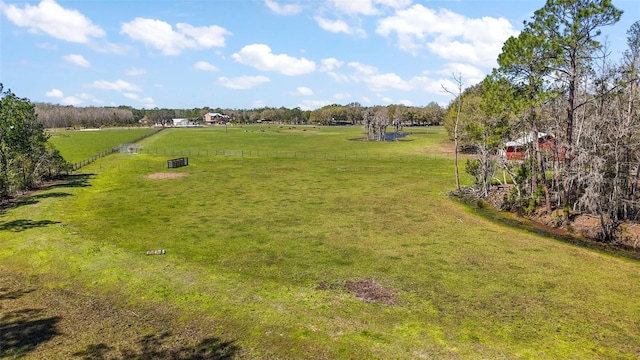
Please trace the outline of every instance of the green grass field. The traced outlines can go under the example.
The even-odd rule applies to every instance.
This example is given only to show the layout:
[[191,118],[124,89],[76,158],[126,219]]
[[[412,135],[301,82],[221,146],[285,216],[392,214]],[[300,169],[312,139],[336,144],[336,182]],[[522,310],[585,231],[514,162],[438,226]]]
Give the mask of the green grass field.
[[60,130],[49,132],[51,136],[49,141],[58,149],[66,160],[72,163],[75,163],[86,159],[118,145],[129,142],[146,134],[153,132],[153,129],[148,128],[130,129],[122,129],[114,128],[97,131],[74,131]]
[[[45,342],[0,340],[0,357],[53,358],[190,358],[208,358],[483,359],[580,359],[607,358],[638,359],[640,351],[640,264],[491,222],[446,196],[454,183],[451,147],[442,128],[407,129],[413,133],[398,142],[363,142],[360,128],[271,127],[260,133],[257,127],[166,130],[144,140],[141,154],[113,154],[86,167],[70,183],[52,187],[5,210],[0,217],[0,275],[0,292],[0,327],[10,339],[33,334],[32,323]],[[188,167],[167,170],[166,159],[189,155]],[[380,296],[357,295],[346,285],[358,284]],[[166,255],[146,256],[146,250],[166,249]]]

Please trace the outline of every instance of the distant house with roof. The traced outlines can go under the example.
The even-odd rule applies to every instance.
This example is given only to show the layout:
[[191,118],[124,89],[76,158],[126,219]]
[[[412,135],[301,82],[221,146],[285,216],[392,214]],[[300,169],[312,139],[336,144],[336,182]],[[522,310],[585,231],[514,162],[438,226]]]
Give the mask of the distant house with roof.
[[[534,136],[532,132],[528,134],[512,141],[506,142],[504,150],[500,153],[508,160],[523,160],[527,157],[530,150],[533,149],[533,140]],[[541,132],[538,132],[538,138],[537,140],[541,151],[551,149],[555,146],[555,138],[553,135]]]
[[188,119],[184,118],[173,118],[171,124],[174,127],[200,127],[203,125],[200,125]]
[[172,125],[175,127],[188,126],[189,124],[189,120],[185,118],[174,118],[176,119],[172,119]]
[[203,119],[205,124],[214,125],[222,125],[226,124],[230,121],[230,117],[227,115],[215,112],[210,112],[205,114],[204,113]]

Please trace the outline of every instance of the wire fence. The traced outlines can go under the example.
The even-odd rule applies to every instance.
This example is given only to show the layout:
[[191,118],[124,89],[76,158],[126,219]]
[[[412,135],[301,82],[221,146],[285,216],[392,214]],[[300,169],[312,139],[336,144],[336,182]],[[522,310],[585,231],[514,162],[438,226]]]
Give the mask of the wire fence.
[[132,154],[163,155],[174,157],[179,156],[237,157],[244,158],[274,158],[307,159],[344,160],[394,160],[398,161],[405,160],[452,160],[454,156],[454,152],[432,152],[405,154],[397,154],[389,153],[385,154],[377,153],[343,152],[333,151],[297,151],[275,150],[240,150],[218,149],[188,149],[166,148],[144,148],[136,143],[165,129],[161,128],[139,137],[126,144],[122,144],[103,151],[79,162],[70,164],[67,170],[67,174],[72,171],[75,172],[99,159],[111,154],[119,152],[126,152]]
[[[160,149],[142,149],[136,154],[143,154],[158,155],[147,158],[141,158],[127,164],[118,164],[111,168],[119,172],[123,170],[129,171],[133,169],[135,171],[142,169],[146,171],[161,171],[165,169],[172,170],[178,168],[173,161],[185,158],[183,167],[194,164],[206,157],[232,157],[239,160],[262,159],[297,159],[301,161],[318,162],[322,161],[353,162],[379,161],[428,164],[432,162],[440,162],[453,163],[454,154],[442,152],[436,153],[396,154],[379,154],[332,152],[310,152],[276,151],[234,150],[216,150]],[[103,166],[100,162],[99,169],[102,170]],[[158,158],[163,158],[159,162]]]
[[69,165],[67,172],[72,171],[76,171],[87,165],[92,163],[97,160],[108,155],[118,152],[121,152],[123,148],[130,152],[140,151],[140,147],[132,147],[128,145],[134,144],[146,138],[156,134],[165,128],[158,128],[153,131],[134,139],[127,144],[122,144],[103,151],[98,154],[92,156],[79,162],[73,163]]
[[240,150],[218,149],[186,149],[164,148],[142,148],[136,152],[140,154],[156,155],[179,156],[212,156],[235,157],[264,158],[284,158],[301,159],[366,160],[376,160],[392,159],[421,160],[453,159],[453,152],[438,152],[403,154],[399,154],[387,153],[388,154],[375,153],[316,151],[296,151],[272,150],[268,151],[264,150]]

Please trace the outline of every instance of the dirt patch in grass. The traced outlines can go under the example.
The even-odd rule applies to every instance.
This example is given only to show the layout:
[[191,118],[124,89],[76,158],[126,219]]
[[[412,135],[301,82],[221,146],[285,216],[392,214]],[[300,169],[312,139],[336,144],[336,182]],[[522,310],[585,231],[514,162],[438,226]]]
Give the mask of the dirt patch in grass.
[[378,284],[374,280],[368,279],[362,279],[364,280],[346,281],[344,287],[349,291],[353,293],[357,298],[367,302],[376,303],[380,303],[392,305],[397,303],[395,292],[389,289],[385,288]]
[[145,178],[152,180],[156,180],[175,179],[184,177],[188,175],[188,173],[184,173],[180,172],[181,173],[156,173],[145,176]]
[[318,290],[345,289],[354,295],[357,299],[371,303],[379,303],[389,305],[393,305],[397,304],[397,300],[395,292],[393,290],[383,287],[371,279],[361,279],[363,280],[347,281],[342,284],[331,284],[324,282],[320,283],[316,288]]

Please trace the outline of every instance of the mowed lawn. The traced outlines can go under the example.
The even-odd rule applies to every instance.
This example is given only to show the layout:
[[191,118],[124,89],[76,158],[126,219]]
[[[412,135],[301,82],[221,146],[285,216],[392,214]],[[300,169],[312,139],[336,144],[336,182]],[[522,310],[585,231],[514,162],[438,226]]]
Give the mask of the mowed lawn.
[[128,128],[124,129],[116,128],[110,128],[99,130],[93,129],[85,131],[59,130],[48,132],[51,136],[49,140],[61,153],[66,160],[72,163],[81,161],[117,146],[131,141],[154,131],[152,128]]
[[[455,186],[451,147],[442,128],[406,129],[413,133],[398,142],[362,142],[361,128],[270,127],[249,127],[166,130],[142,141],[141,154],[113,154],[82,169],[69,185],[54,186],[4,211],[0,217],[0,271],[16,276],[0,275],[0,327],[11,339],[32,334],[30,324],[43,335],[40,342],[0,340],[0,355],[33,358],[224,358],[467,359],[508,358],[537,359],[640,358],[640,264],[490,222],[446,195]],[[188,167],[166,169],[167,158],[189,156]],[[21,300],[40,312],[19,312]],[[147,256],[147,250],[165,249],[166,255]],[[356,284],[375,293],[353,293]]]

